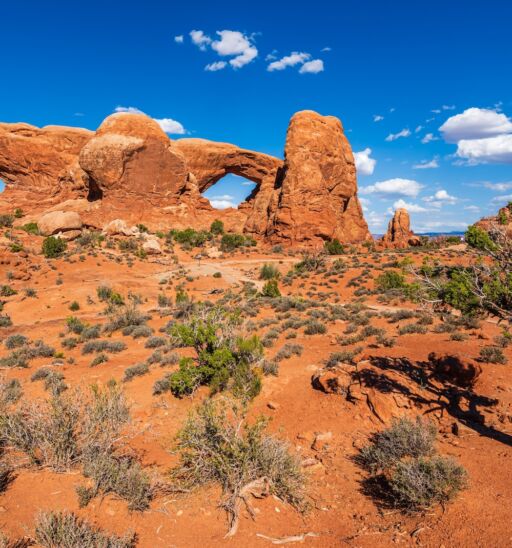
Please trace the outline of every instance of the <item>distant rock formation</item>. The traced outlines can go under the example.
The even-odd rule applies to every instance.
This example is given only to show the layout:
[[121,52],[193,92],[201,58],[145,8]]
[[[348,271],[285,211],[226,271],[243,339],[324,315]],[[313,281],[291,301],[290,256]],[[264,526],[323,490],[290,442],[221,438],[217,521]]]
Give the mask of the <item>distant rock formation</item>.
[[[287,134],[284,162],[277,158],[228,144],[196,139],[170,140],[154,120],[142,114],[118,113],[107,117],[95,133],[84,129],[50,126],[41,129],[25,124],[0,124],[0,176],[8,185],[0,197],[0,210],[21,207],[35,218],[49,210],[77,211],[88,226],[102,226],[115,219],[123,219],[132,224],[142,222],[154,229],[187,227],[207,228],[216,217],[222,219],[228,229],[249,233],[273,242],[288,242],[292,244],[320,244],[326,240],[337,238],[343,242],[359,242],[371,238],[357,196],[357,184],[354,157],[340,121],[336,118],[305,110],[293,115]],[[253,181],[257,187],[237,209],[215,210],[201,194],[230,172]]]
[[413,246],[417,246],[421,244],[420,238],[414,234],[410,228],[410,217],[408,211],[404,208],[400,208],[395,211],[392,219],[390,220],[386,234],[383,237],[380,242],[383,247],[392,248],[405,248]]
[[494,228],[494,229],[498,229],[503,231],[508,237],[512,237],[512,206],[510,204],[499,209],[497,214],[494,216],[486,217],[481,219],[474,225],[488,231]]

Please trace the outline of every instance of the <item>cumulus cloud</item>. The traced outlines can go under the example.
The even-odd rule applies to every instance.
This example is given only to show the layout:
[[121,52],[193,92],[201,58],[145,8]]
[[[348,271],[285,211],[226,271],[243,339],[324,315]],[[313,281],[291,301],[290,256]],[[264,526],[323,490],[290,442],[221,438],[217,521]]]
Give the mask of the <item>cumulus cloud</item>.
[[378,122],[384,120],[384,116],[380,115],[374,115],[373,117],[373,121],[376,122]]
[[421,139],[421,143],[426,144],[433,141],[434,141],[439,139],[432,134],[434,133],[428,133]]
[[512,121],[504,114],[494,110],[477,108],[473,107],[465,110],[463,113],[448,118],[444,124],[439,128],[446,142],[451,143],[457,143],[463,140],[467,140],[482,139],[510,133],[512,133]]
[[[173,119],[169,118],[153,118],[154,121],[157,122],[164,132],[170,134],[183,135],[187,133],[183,125],[179,122]],[[135,107],[131,107],[117,106],[114,110],[119,113],[120,112],[130,113],[135,114],[147,114],[141,110]]]
[[473,165],[484,163],[497,163],[512,164],[512,134],[507,135],[501,135],[494,137],[479,139],[464,139],[459,141],[456,154],[459,158],[467,160],[468,164]]
[[330,47],[325,47],[320,51],[323,52],[329,52],[333,49]]
[[313,74],[321,72],[324,70],[324,64],[322,60],[318,59],[311,60],[311,54],[304,52],[299,52],[295,51],[285,56],[270,63],[267,67],[267,71],[271,72],[284,70],[289,67],[300,66],[299,72],[302,74],[309,73]]
[[442,189],[435,192],[434,195],[423,198],[424,201],[430,204],[435,207],[441,207],[445,204],[449,204],[453,205],[457,202],[457,198],[450,195],[446,190]]
[[413,213],[418,213],[427,212],[428,210],[420,205],[404,201],[403,199],[398,199],[400,200],[395,201],[393,205],[395,209],[405,208],[408,212]]
[[217,61],[219,62],[214,62],[206,65],[204,69],[206,71],[214,72],[217,71],[224,69],[227,65],[227,63],[223,61]]
[[413,165],[413,169],[428,169],[437,168],[439,167],[438,158],[436,157],[429,161],[421,161],[420,163]]
[[221,38],[211,43],[211,48],[221,56],[236,56],[229,62],[233,68],[237,69],[242,67],[249,63],[257,57],[258,51],[252,42],[251,38],[239,31],[225,30],[215,32]]
[[412,134],[408,128],[404,128],[399,132],[395,134],[391,134],[387,136],[385,140],[389,142],[394,141],[400,138],[404,137],[408,137]]
[[271,63],[267,67],[267,71],[271,72],[274,71],[284,70],[288,67],[292,67],[305,62],[312,56],[308,53],[302,52],[292,52],[291,54],[283,57],[282,58]]
[[420,183],[414,180],[399,178],[395,178],[377,182],[372,185],[360,188],[360,194],[377,194],[383,196],[398,196],[411,197],[415,198],[419,193],[422,187]]
[[319,73],[324,71],[324,65],[323,61],[319,59],[315,59],[304,63],[300,68],[299,73],[304,74],[308,73],[313,74]]
[[469,205],[464,207],[464,210],[472,212],[477,213],[481,210],[480,209],[478,206],[473,205]]
[[366,198],[362,197],[359,197],[359,201],[361,205],[364,212],[366,212],[369,210],[370,202],[371,201]]
[[218,196],[214,196],[209,199],[211,206],[216,209],[237,208],[237,206],[234,202],[234,197],[230,195],[220,195]]
[[[229,64],[235,69],[239,69],[253,61],[258,56],[258,51],[253,42],[253,38],[239,31],[227,30],[216,31],[217,39],[213,40],[201,30],[194,30],[189,33],[193,43],[203,51],[205,51],[209,48],[222,57],[233,57],[229,60]],[[227,66],[227,62],[220,61],[207,64],[204,70],[211,71],[215,71],[223,69]]]
[[184,36],[182,35],[178,35],[174,37],[174,41],[177,43],[182,44],[184,41]]
[[183,135],[187,133],[183,125],[179,122],[170,118],[166,118],[158,119],[153,119],[157,122],[165,133],[172,134]]
[[372,175],[376,164],[376,160],[370,157],[371,153],[372,152],[370,148],[367,148],[362,151],[354,153],[354,156],[356,167],[358,174],[365,175]]
[[212,41],[210,37],[205,34],[202,30],[192,30],[189,34],[193,43],[201,49],[199,50],[206,51],[208,45],[210,45]]

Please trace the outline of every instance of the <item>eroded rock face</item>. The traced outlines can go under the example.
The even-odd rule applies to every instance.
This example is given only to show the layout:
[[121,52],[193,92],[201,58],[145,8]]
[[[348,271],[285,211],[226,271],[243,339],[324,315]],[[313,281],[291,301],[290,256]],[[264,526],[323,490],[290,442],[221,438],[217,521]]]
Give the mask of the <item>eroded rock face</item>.
[[421,244],[420,238],[413,233],[410,227],[410,219],[409,214],[405,208],[400,208],[395,211],[393,218],[389,222],[387,231],[380,242],[384,247],[397,248],[406,248],[412,246],[417,246]]
[[[108,116],[95,133],[86,130],[52,127],[40,129],[24,124],[0,124],[0,177],[11,185],[0,199],[0,207],[11,210],[14,204],[33,214],[59,209],[62,201],[74,206],[88,226],[101,227],[116,219],[124,219],[131,224],[142,222],[154,230],[190,227],[206,229],[215,218],[222,219],[227,229],[257,235],[272,241],[284,241],[294,244],[320,243],[334,237],[344,242],[355,242],[370,238],[358,199],[354,159],[340,120],[307,111],[295,114],[291,121],[287,136],[285,161],[229,144],[197,139],[170,140],[154,120],[142,114],[120,113]],[[215,210],[201,194],[229,172],[254,181],[256,188],[239,209]]]
[[86,196],[88,189],[87,177],[78,164],[77,159],[79,152],[94,133],[86,129],[52,126],[41,128],[22,123],[10,124],[0,122],[0,178],[15,189],[20,197],[23,194],[38,196],[38,202],[57,202],[72,196]]
[[267,234],[274,240],[287,240],[292,243],[328,240],[336,238],[343,242],[356,242],[371,238],[357,195],[356,168],[351,148],[345,135],[340,120],[331,116],[323,116],[311,111],[303,111],[295,114],[291,119],[286,138],[284,171],[282,181],[278,181],[279,193],[276,201],[271,204],[270,224]]
[[185,190],[188,172],[185,160],[181,154],[175,150],[170,140],[154,120],[142,114],[116,113],[106,118],[94,135],[81,150],[79,156],[79,165],[91,178],[91,191],[97,193],[100,198],[127,197],[139,198],[158,206],[176,202]]

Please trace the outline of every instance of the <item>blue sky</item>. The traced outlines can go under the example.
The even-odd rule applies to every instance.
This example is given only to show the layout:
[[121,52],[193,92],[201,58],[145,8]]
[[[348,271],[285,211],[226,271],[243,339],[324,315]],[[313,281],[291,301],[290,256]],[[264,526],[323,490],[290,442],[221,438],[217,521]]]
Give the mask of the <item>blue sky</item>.
[[[192,136],[224,141],[282,157],[288,119],[298,110],[311,109],[340,117],[358,159],[361,196],[372,232],[382,232],[394,207],[409,206],[416,231],[459,230],[512,198],[512,42],[510,35],[512,4],[501,0],[405,2],[360,1],[300,3],[296,2],[172,2],[90,1],[86,3],[29,0],[2,6],[2,48],[0,52],[3,80],[0,90],[0,121],[25,121],[36,125],[59,124],[94,128],[118,107],[139,109],[157,119],[173,138]],[[239,202],[253,187],[231,176],[218,183],[207,195],[220,206]]]

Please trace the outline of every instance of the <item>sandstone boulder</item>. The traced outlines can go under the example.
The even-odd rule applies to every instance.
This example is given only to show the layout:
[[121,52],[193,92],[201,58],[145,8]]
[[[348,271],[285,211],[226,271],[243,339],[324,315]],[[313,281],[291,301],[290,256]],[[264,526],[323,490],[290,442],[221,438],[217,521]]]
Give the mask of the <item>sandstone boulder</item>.
[[149,255],[157,255],[162,253],[162,249],[160,243],[156,237],[148,237],[144,242],[142,245],[143,250]]
[[115,235],[134,236],[139,234],[139,229],[135,226],[129,227],[125,221],[121,219],[116,219],[111,221],[104,226],[102,231],[104,235],[108,235],[111,236]]
[[53,211],[42,215],[37,222],[40,233],[45,236],[55,235],[60,232],[73,231],[81,230],[83,224],[79,214],[72,211]]
[[381,243],[384,247],[397,248],[404,248],[421,245],[421,239],[413,233],[410,227],[410,218],[409,214],[405,208],[400,208],[395,211],[393,218],[390,220],[386,234],[382,238]]
[[481,374],[482,370],[481,365],[458,354],[438,354],[433,352],[428,355],[429,361],[432,365],[434,375],[444,381],[450,382],[458,386],[466,388],[473,386]]
[[274,240],[285,240],[293,244],[305,242],[319,242],[336,238],[343,242],[357,242],[371,238],[357,195],[357,184],[355,163],[351,148],[339,119],[331,116],[323,116],[313,111],[303,111],[295,114],[290,121],[286,139],[284,168],[279,175],[275,185],[279,190],[278,196],[270,204],[270,224],[267,234]]

